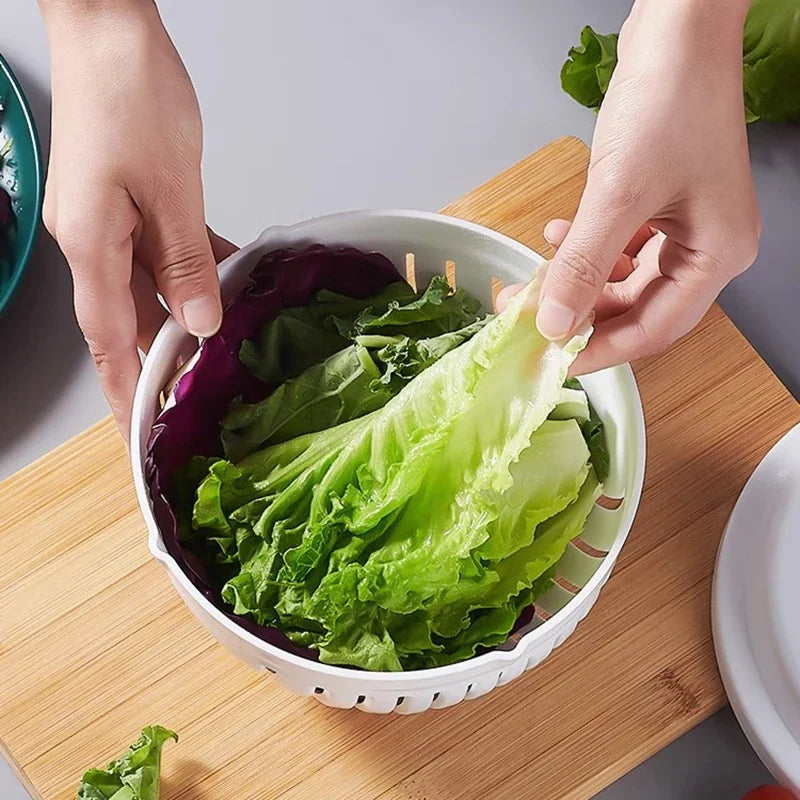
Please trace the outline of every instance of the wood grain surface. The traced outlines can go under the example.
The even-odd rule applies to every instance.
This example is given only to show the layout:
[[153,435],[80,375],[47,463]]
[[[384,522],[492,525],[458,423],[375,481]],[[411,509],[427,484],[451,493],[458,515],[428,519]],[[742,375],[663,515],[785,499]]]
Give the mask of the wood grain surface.
[[[724,523],[745,480],[772,444],[800,418],[800,408],[720,310],[715,307],[696,331],[663,356],[635,366],[647,416],[648,458],[645,489],[635,526],[599,602],[573,637],[540,667],[481,699],[411,717],[379,716],[327,708],[310,699],[292,696],[267,675],[254,673],[215,643],[186,610],[160,567],[150,558],[122,444],[110,420],[101,422],[0,485],[0,740],[37,799],[71,799],[83,769],[104,763],[124,749],[146,723],[159,722],[180,732],[180,744],[165,747],[164,800],[542,800],[587,798],[719,708],[724,700],[713,657],[709,618],[710,583],[716,549]],[[548,254],[540,231],[549,217],[574,215],[584,179],[589,151],[576,139],[562,139],[544,148],[444,210],[496,228]]]

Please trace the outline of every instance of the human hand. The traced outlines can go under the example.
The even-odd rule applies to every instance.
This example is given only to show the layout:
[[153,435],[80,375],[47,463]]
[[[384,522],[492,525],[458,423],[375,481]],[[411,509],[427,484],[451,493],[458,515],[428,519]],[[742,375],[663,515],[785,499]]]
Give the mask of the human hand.
[[41,0],[50,44],[53,98],[51,151],[43,213],[45,224],[64,252],[73,273],[75,312],[97,368],[103,390],[124,436],[128,436],[132,400],[141,364],[136,346],[146,350],[167,314],[155,293],[159,292],[181,325],[196,336],[213,335],[222,320],[216,262],[236,248],[206,230],[201,178],[202,127],[198,104],[186,71],[162,24],[154,3],[128,0],[99,3]]
[[586,187],[573,224],[558,219],[547,226],[545,235],[558,249],[545,277],[537,324],[543,334],[555,340],[570,334],[594,312],[595,332],[573,367],[577,375],[661,351],[696,325],[728,281],[751,265],[757,252],[760,225],[750,171],[743,104],[741,47],[743,22],[749,3],[742,0],[707,0],[695,3],[638,0],[619,37],[619,61],[597,120]]

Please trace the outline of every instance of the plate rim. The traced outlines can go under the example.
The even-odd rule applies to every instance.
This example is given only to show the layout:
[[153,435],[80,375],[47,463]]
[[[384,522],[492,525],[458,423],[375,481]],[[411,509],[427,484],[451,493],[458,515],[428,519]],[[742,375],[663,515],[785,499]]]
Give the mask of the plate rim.
[[742,581],[750,576],[741,574],[741,556],[736,557],[742,536],[737,540],[737,519],[748,504],[758,500],[754,487],[768,474],[780,467],[783,451],[792,445],[800,446],[800,424],[795,424],[768,451],[745,484],[728,519],[717,551],[712,588],[711,616],[713,640],[718,667],[727,696],[738,722],[754,750],[777,781],[800,793],[800,743],[786,725],[765,685],[749,633],[748,616],[744,613],[736,613],[735,588],[732,583],[743,585]]
[[14,268],[8,282],[0,291],[0,315],[6,310],[17,291],[27,268],[38,235],[43,197],[43,165],[40,141],[36,124],[26,95],[19,80],[5,57],[0,52],[0,72],[5,75],[22,112],[32,146],[35,177],[34,204],[35,210],[31,231],[14,258]]

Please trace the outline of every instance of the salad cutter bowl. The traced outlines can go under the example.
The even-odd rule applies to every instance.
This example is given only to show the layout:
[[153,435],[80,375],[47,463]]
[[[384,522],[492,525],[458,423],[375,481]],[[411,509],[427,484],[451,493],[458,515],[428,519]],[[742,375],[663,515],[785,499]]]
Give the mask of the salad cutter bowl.
[[[319,663],[283,650],[256,637],[225,615],[199,592],[166,549],[154,517],[145,476],[145,462],[150,431],[161,409],[160,397],[172,379],[178,364],[189,361],[197,350],[197,342],[170,317],[157,336],[146,358],[134,401],[131,440],[131,458],[137,497],[148,528],[148,544],[153,555],[166,569],[173,584],[194,615],[220,643],[255,669],[273,672],[291,691],[312,696],[328,705],[380,713],[412,713],[451,705],[482,696],[539,664],[572,634],[578,624],[589,612],[610,575],[633,521],[642,490],[645,461],[645,433],[642,406],[632,370],[624,365],[582,377],[583,386],[606,427],[610,458],[610,472],[603,497],[596,504],[580,537],[570,544],[557,565],[557,583],[537,601],[534,619],[499,648],[452,665],[405,672],[370,672]],[[219,265],[223,298],[227,301],[240,291],[261,255],[275,249],[320,243],[332,246],[347,245],[384,254],[408,279],[424,284],[433,274],[445,272],[489,307],[501,286],[526,281],[545,260],[523,244],[482,226],[440,214],[402,210],[367,210],[332,214],[289,226],[268,228],[255,240]]]

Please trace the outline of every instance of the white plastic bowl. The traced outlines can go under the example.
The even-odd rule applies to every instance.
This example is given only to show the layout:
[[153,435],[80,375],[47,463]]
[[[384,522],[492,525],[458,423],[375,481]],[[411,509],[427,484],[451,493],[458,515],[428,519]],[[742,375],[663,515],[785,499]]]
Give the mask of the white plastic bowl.
[[[175,587],[195,616],[221,644],[256,669],[272,671],[291,691],[314,696],[327,705],[383,713],[410,713],[453,705],[466,698],[477,698],[539,664],[569,637],[594,604],[615,563],[633,521],[642,488],[645,459],[644,415],[633,373],[627,365],[586,376],[582,382],[606,426],[612,469],[605,488],[606,497],[622,499],[615,510],[596,505],[578,542],[570,545],[558,565],[559,582],[536,604],[539,612],[524,633],[500,648],[453,665],[408,672],[369,672],[327,665],[291,654],[254,636],[221,613],[193,585],[166,550],[155,521],[144,476],[147,440],[160,409],[159,395],[173,375],[179,358],[186,359],[197,349],[197,343],[170,318],[159,333],[145,361],[134,401],[132,427],[132,466],[137,495],[148,529],[150,551],[165,567]],[[433,274],[444,272],[447,260],[455,263],[457,283],[479,297],[486,308],[491,308],[493,276],[505,284],[527,280],[543,262],[542,257],[514,240],[483,227],[443,215],[425,212],[368,210],[342,213],[312,219],[293,226],[267,228],[255,241],[227,259],[219,268],[224,298],[235,296],[262,254],[278,248],[311,244],[348,245],[385,254],[404,275],[409,252],[415,254],[416,279],[422,284]]]

